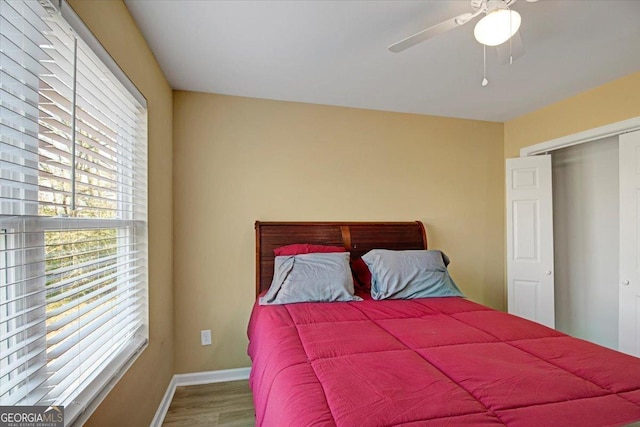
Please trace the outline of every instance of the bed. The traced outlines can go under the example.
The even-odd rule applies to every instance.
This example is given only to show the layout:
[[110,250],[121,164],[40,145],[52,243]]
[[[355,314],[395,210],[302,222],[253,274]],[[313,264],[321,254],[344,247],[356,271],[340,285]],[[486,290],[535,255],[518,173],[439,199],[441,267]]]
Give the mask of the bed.
[[[248,353],[252,360],[250,383],[254,398],[257,426],[620,426],[640,421],[640,359],[573,338],[549,328],[481,305],[460,297],[375,300],[363,293],[361,301],[304,303],[263,306],[255,303],[248,326],[249,345]],[[256,295],[264,294],[271,284],[274,272],[274,248],[296,243],[343,246],[354,260],[373,249],[411,250],[428,249],[425,231],[421,222],[256,222]]]

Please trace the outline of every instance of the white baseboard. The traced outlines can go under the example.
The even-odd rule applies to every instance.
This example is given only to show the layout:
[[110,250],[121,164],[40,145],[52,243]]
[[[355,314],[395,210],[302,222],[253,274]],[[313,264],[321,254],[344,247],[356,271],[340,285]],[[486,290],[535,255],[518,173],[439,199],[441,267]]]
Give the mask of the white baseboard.
[[239,368],[232,369],[181,374],[174,375],[171,380],[160,404],[152,421],[149,427],[161,427],[174,395],[177,386],[181,386],[196,385],[249,379],[250,368]]
[[150,425],[150,427],[161,427],[166,414],[168,410],[176,389],[176,379],[174,374],[171,380],[160,404]]
[[239,368],[235,369],[232,369],[200,372],[174,375],[174,379],[176,380],[176,386],[181,386],[205,384],[241,380],[249,378],[250,368]]

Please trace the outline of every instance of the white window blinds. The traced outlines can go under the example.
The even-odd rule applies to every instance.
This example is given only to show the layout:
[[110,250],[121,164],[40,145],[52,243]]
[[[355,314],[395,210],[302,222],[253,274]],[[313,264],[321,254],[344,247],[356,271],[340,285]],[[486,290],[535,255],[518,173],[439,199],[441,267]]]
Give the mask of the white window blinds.
[[0,405],[64,405],[67,424],[77,417],[147,342],[147,140],[146,104],[129,82],[122,83],[122,73],[104,62],[105,52],[95,53],[96,40],[82,40],[77,33],[90,34],[75,21],[73,28],[50,3],[28,0],[2,0],[0,8]]

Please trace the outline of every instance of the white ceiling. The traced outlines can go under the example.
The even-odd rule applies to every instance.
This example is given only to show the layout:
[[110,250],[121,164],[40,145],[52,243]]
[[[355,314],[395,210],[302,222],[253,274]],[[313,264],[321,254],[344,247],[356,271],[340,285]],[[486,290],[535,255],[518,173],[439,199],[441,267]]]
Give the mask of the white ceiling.
[[482,46],[472,37],[475,21],[399,53],[389,53],[387,46],[427,27],[471,9],[468,1],[288,1],[124,0],[155,55],[173,89],[282,100],[495,121],[504,121],[640,70],[640,0],[541,0],[535,3],[520,0],[512,7],[522,15],[521,35],[524,42],[524,54],[511,65],[500,65],[495,48],[487,49],[489,86],[482,88]]

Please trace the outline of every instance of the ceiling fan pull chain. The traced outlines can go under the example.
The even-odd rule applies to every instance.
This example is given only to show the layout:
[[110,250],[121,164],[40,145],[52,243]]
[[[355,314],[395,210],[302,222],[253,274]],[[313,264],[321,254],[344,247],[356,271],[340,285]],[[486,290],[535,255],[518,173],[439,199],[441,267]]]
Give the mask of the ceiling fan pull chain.
[[488,81],[486,77],[486,45],[483,44],[483,75],[482,86],[484,87],[488,85]]
[[[512,45],[513,36],[509,38],[509,64],[511,65],[513,64]],[[509,14],[509,30],[511,33],[512,25],[512,14]]]
[[511,41],[512,39],[509,40],[510,45],[509,47],[510,51],[509,58],[509,65],[512,65],[513,63],[512,47],[512,43]]

